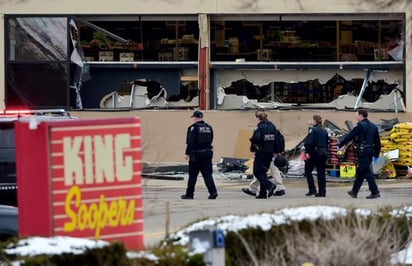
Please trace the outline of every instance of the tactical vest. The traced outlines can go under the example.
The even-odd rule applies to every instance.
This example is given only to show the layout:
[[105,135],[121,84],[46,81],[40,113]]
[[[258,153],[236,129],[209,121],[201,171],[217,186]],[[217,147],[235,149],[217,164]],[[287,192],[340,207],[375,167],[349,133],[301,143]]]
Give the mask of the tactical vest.
[[205,144],[206,144],[210,145],[212,142],[212,130],[210,126],[205,123],[205,124],[197,126],[198,136],[198,144],[201,144],[202,146]]
[[275,142],[275,130],[273,127],[265,126],[259,126],[259,130],[260,130],[262,136],[260,144],[260,149],[258,149],[262,152],[274,152]]

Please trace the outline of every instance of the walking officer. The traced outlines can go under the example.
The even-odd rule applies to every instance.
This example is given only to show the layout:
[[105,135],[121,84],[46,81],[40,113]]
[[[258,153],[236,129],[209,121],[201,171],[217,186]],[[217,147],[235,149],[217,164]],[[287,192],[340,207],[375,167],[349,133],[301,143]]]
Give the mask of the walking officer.
[[209,193],[208,199],[216,199],[218,195],[212,174],[212,162],[213,152],[212,148],[213,136],[213,128],[208,124],[203,121],[203,113],[197,109],[191,117],[194,119],[194,123],[188,128],[187,133],[186,142],[185,159],[188,160],[188,170],[189,174],[186,192],[185,194],[181,196],[181,199],[193,199],[194,197],[195,186],[199,172],[202,174],[204,181]]
[[[328,153],[329,137],[327,131],[323,127],[322,122],[322,118],[318,115],[313,115],[312,122],[312,126],[309,130],[308,134],[304,141],[305,153],[305,167],[304,169],[309,191],[306,194],[306,196],[310,196],[314,195],[317,197],[326,197],[326,179],[325,175],[326,167],[326,162],[328,157]],[[318,192],[316,192],[316,188],[314,182],[312,172],[315,167],[317,172]]]
[[257,126],[254,130],[252,137],[250,139],[251,145],[250,149],[254,154],[253,173],[255,177],[256,177],[260,184],[260,189],[258,195],[255,197],[258,199],[264,199],[273,195],[276,185],[270,182],[267,178],[266,174],[269,169],[270,164],[272,160],[275,149],[275,138],[276,128],[272,122],[268,121],[267,114],[263,111],[259,110],[255,112],[255,117],[257,121]]
[[373,157],[379,157],[381,147],[379,133],[376,126],[368,120],[368,113],[366,109],[357,109],[356,116],[358,123],[340,142],[338,139],[338,147],[339,149],[352,140],[354,141],[357,156],[356,175],[352,189],[352,190],[347,192],[352,198],[356,198],[364,180],[366,177],[371,194],[365,198],[372,199],[380,197],[380,194],[373,174],[370,167]]

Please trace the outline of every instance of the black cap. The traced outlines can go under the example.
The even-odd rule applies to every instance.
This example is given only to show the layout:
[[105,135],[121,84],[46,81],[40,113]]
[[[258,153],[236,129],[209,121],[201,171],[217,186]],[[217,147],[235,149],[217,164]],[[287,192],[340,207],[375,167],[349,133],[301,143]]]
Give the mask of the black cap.
[[203,118],[203,113],[201,111],[197,110],[195,111],[194,111],[191,117],[193,118],[194,117],[199,118]]

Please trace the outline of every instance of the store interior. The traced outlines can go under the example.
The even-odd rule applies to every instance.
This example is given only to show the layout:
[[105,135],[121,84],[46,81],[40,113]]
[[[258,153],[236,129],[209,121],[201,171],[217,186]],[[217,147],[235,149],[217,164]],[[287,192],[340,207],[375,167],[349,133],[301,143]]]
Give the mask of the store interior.
[[[97,15],[93,16],[53,17],[24,17],[12,16],[7,19],[6,38],[9,44],[6,48],[6,70],[7,74],[6,105],[40,107],[99,108],[108,104],[101,100],[119,91],[124,92],[124,83],[129,84],[131,94],[133,84],[137,82],[151,84],[156,83],[156,87],[165,92],[166,101],[174,102],[184,100],[182,104],[160,106],[178,108],[197,107],[198,103],[192,102],[198,95],[199,37],[200,27],[197,15],[167,16],[126,16]],[[275,95],[281,100],[288,103],[298,102],[307,103],[327,102],[348,91],[359,92],[362,88],[366,70],[372,67],[376,71],[387,71],[395,68],[396,74],[404,68],[404,45],[405,19],[396,14],[392,16],[371,16],[340,15],[324,17],[319,15],[307,16],[303,20],[296,16],[283,17],[278,15],[245,17],[239,15],[211,16],[207,31],[210,37],[208,59],[210,66],[210,108],[216,108],[217,90],[222,87],[226,92],[238,95],[246,88],[245,95],[259,101],[266,101],[268,94],[253,95],[254,90],[269,91],[271,98]],[[263,85],[239,79],[237,74],[233,76],[230,85],[219,84],[219,78],[225,70],[232,69],[243,75],[249,71],[270,68],[274,70],[288,68],[287,80],[275,79],[273,73],[268,73],[272,78]],[[360,72],[346,80],[342,89],[329,86],[327,80],[333,80],[334,74],[322,83],[317,81],[324,70],[336,69],[336,75],[348,67],[356,67]],[[386,93],[387,89],[404,83],[386,79],[383,84],[380,80],[371,80],[368,87]],[[302,69],[316,71],[312,77],[303,79],[300,75]],[[136,107],[126,103],[127,108],[151,108],[146,105]],[[404,86],[395,88],[404,94]],[[220,63],[227,64],[220,68],[216,66]]]
[[[241,58],[247,61],[380,61],[395,60],[386,53],[396,47],[402,38],[403,26],[403,20],[353,20],[343,21],[337,20],[307,21],[240,21],[236,20],[218,21],[212,19],[210,25],[211,54],[211,61],[234,61]],[[95,20],[91,17],[87,21],[113,35],[108,35],[80,22],[79,27],[84,51],[87,61],[197,61],[197,56],[199,33],[198,21],[158,21],[154,20],[132,21]],[[99,52],[113,52],[113,57],[104,54],[99,57]],[[123,42],[114,39],[117,35],[128,42]],[[129,57],[125,55],[121,57],[121,53],[127,53],[134,54]]]

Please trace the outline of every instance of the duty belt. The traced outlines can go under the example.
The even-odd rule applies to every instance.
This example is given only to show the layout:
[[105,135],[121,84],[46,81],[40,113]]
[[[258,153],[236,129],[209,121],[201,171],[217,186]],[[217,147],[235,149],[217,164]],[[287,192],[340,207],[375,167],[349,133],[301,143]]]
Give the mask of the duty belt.
[[360,144],[358,149],[356,150],[359,150],[360,153],[363,153],[366,147],[367,148],[373,148],[376,146],[373,144]]
[[362,146],[364,148],[372,148],[376,146],[373,144],[362,144],[359,146]]
[[199,153],[204,152],[211,151],[211,149],[200,149],[202,150],[197,150],[194,152]]

